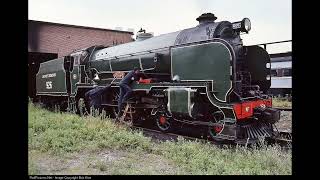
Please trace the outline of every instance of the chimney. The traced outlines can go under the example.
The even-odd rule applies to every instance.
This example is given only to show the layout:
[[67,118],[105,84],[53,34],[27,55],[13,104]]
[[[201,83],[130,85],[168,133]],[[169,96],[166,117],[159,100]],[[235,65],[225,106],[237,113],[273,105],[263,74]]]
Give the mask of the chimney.
[[199,25],[209,23],[213,23],[217,18],[214,14],[210,13],[205,13],[203,14],[196,19],[198,22],[199,20]]

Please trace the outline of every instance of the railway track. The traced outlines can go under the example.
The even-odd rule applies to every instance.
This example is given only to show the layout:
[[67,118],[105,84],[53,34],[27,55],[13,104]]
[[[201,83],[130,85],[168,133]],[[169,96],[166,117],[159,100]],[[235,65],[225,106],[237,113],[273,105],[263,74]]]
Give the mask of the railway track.
[[[171,141],[178,141],[178,137],[181,137],[187,140],[196,141],[206,143],[208,143],[219,146],[227,145],[233,147],[240,145],[247,146],[247,144],[242,142],[238,142],[226,141],[220,142],[208,139],[197,137],[180,134],[172,133],[166,133],[158,130],[146,128],[138,126],[131,126],[131,129],[136,130],[141,130],[144,135],[152,138],[153,141],[158,142],[163,142],[168,140]],[[280,145],[283,149],[291,149],[291,144],[292,140],[290,132],[286,132],[282,131],[274,138],[268,139],[266,141],[267,144],[276,144]]]
[[292,111],[292,108],[288,108],[278,107],[272,107],[281,111]]
[[157,142],[173,141],[177,142],[179,138],[179,137],[184,139],[187,140],[200,142],[205,143],[209,143],[216,146],[221,147],[224,145],[228,145],[232,147],[235,147],[237,144],[229,142],[230,143],[223,142],[219,142],[203,138],[190,136],[180,134],[172,133],[166,133],[158,130],[140,127],[138,126],[132,126],[131,129],[138,130],[142,131],[142,132],[145,136],[153,138],[152,139],[152,141]]
[[[145,136],[148,136],[152,138],[152,140],[157,141],[165,141],[169,140],[172,141],[177,141],[179,136],[187,140],[197,141],[214,144],[215,145],[243,145],[247,146],[248,144],[261,144],[261,142],[259,143],[259,140],[252,140],[248,139],[247,141],[243,140],[234,142],[235,141],[230,141],[226,140],[222,141],[215,141],[209,138],[208,134],[206,133],[201,132],[201,129],[194,130],[189,131],[189,133],[185,133],[181,134],[182,133],[178,131],[174,131],[177,133],[166,133],[159,130],[154,129],[155,127],[146,126],[140,127],[142,126],[137,126],[130,124],[131,129],[138,129],[142,131]],[[276,129],[274,130],[277,132],[275,137],[269,138],[263,138],[266,139],[262,142],[264,143],[271,144],[277,144],[286,149],[291,149],[292,139],[291,132],[284,131]],[[292,111],[292,108],[288,108],[274,107],[282,111]],[[195,133],[199,133],[196,135],[191,135]],[[179,128],[182,129],[184,128]]]
[[161,141],[174,140],[174,141],[178,140],[178,137],[181,137],[188,140],[192,140],[194,141],[198,140],[203,141],[207,141],[207,140],[183,135],[179,134],[170,133],[166,133],[158,130],[150,129],[137,126],[133,126],[130,128],[137,130],[141,130],[143,133],[145,135],[153,138],[153,140],[157,141]]
[[[276,129],[274,130],[278,131],[278,135],[274,138],[271,140],[275,143],[279,144],[283,146],[287,146],[291,148],[292,142],[292,133],[288,131],[283,129],[281,130]],[[273,107],[281,111],[286,111],[290,112],[291,111],[292,113],[292,108],[278,107]]]
[[292,146],[292,133],[287,131],[279,131],[277,136],[276,137],[272,139],[273,143],[280,144],[278,145],[284,146],[288,146],[288,148],[291,148]]

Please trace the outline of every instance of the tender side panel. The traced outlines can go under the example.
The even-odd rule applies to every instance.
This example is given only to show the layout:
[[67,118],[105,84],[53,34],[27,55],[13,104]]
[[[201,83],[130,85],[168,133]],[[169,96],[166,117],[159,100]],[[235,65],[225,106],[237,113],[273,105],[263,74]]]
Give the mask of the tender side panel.
[[36,87],[37,95],[45,94],[50,95],[67,95],[66,74],[66,72],[64,68],[64,58],[59,58],[47,62],[41,63],[40,66],[39,70],[36,76]]

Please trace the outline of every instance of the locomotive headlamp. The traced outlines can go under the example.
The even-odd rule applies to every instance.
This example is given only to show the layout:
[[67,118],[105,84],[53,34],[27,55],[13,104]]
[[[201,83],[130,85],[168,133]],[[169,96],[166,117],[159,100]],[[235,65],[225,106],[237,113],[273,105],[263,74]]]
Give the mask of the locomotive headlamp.
[[232,23],[233,29],[238,32],[244,32],[248,33],[251,29],[251,23],[249,19],[247,18],[245,18],[241,21],[240,21]]
[[251,23],[249,19],[248,18],[244,18],[241,22],[241,31],[244,32],[249,32],[251,29]]

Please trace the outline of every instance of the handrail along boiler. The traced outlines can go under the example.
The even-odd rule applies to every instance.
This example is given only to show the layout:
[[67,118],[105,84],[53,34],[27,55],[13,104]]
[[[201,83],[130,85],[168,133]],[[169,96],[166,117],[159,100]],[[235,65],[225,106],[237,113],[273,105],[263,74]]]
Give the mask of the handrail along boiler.
[[72,53],[68,56],[49,61],[41,64],[37,77],[37,95],[41,97],[42,101],[59,103],[66,108],[78,107],[77,111],[81,111],[80,102],[84,100],[84,93],[93,88],[96,83],[100,86],[105,86],[111,83],[111,91],[102,96],[102,106],[114,116],[117,111],[117,99],[119,92],[118,83],[124,75],[135,67],[140,67],[142,72],[156,80],[148,83],[133,83],[133,97],[126,102],[130,105],[130,117],[134,122],[143,120],[154,121],[161,130],[170,132],[177,122],[203,126],[207,126],[210,137],[217,140],[255,140],[261,137],[271,137],[273,133],[273,124],[280,119],[280,112],[272,108],[272,99],[265,94],[270,87],[270,58],[266,50],[258,46],[244,46],[240,35],[250,32],[251,26],[250,21],[247,17],[241,21],[232,23],[227,21],[216,22],[217,17],[209,12],[198,17],[199,24],[195,27],[153,37],[153,35],[140,30],[136,41],[111,47],[95,46]]

